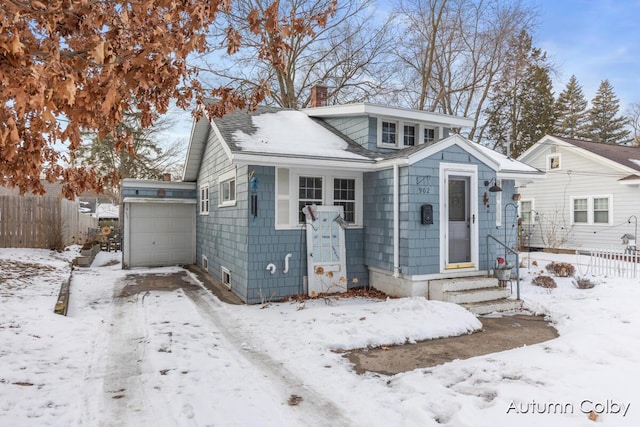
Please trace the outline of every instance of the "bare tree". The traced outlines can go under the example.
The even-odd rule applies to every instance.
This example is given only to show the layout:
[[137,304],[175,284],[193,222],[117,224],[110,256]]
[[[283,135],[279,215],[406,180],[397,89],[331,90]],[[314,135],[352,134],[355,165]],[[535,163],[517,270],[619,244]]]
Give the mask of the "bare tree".
[[482,140],[484,129],[482,113],[484,105],[504,63],[504,59],[509,47],[509,42],[523,30],[528,30],[535,24],[535,11],[522,1],[504,2],[497,0],[398,0],[395,8],[397,19],[403,26],[403,35],[399,40],[397,52],[398,61],[403,69],[398,73],[403,85],[408,88],[407,97],[411,107],[450,114],[474,117],[474,125],[469,133],[469,139]]
[[[227,85],[241,92],[254,90],[254,86],[267,82],[271,89],[267,102],[287,108],[300,108],[308,106],[310,99],[310,88],[319,81],[328,86],[328,102],[332,103],[368,100],[388,91],[388,82],[392,74],[384,62],[384,56],[390,46],[389,28],[387,24],[374,18],[374,9],[370,0],[349,0],[338,2],[331,0],[285,0],[273,3],[281,20],[293,23],[298,22],[310,28],[309,32],[292,33],[284,37],[287,47],[281,51],[280,62],[270,61],[261,54],[261,47],[270,40],[270,33],[251,26],[246,20],[247,12],[253,8],[261,10],[272,4],[269,0],[238,0],[232,7],[211,37],[223,39],[227,26],[237,28],[242,41],[242,47],[234,56],[226,59],[226,67],[220,68],[221,56],[214,52],[203,58],[202,70],[210,72],[209,81],[216,85]],[[329,8],[331,13],[325,22],[316,18]]]
[[633,144],[636,146],[640,146],[640,103],[635,103],[630,106],[627,116],[628,121],[632,129],[633,135]]

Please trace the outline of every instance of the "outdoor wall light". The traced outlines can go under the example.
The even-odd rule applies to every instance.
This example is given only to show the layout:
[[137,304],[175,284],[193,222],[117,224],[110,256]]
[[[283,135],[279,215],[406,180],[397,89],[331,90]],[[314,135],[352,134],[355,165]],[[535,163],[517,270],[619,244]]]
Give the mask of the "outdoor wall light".
[[497,184],[496,179],[497,178],[493,178],[490,180],[485,180],[484,182],[484,186],[486,187],[493,183],[493,185],[487,190],[490,192],[500,192],[502,191],[501,187]]

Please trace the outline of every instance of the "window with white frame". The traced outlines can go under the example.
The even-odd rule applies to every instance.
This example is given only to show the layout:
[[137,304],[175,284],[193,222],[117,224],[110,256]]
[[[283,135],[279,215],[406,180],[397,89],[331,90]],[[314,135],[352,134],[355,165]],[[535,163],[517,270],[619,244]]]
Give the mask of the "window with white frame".
[[305,206],[314,204],[319,205],[323,205],[323,181],[322,177],[300,176],[298,182],[298,219],[299,223],[305,223],[305,214],[301,211]]
[[235,205],[236,201],[236,173],[235,169],[219,176],[218,180],[219,184],[219,206],[231,206]]
[[609,224],[609,197],[593,197],[593,222],[596,224]]
[[572,202],[572,216],[574,224],[588,224],[588,198],[574,198]]
[[425,126],[424,131],[423,144],[428,144],[434,142],[435,140],[435,129],[433,128],[426,128]]
[[356,184],[354,179],[334,178],[334,206],[343,206],[343,218],[348,223],[355,223],[355,202],[356,198],[355,191]]
[[209,212],[209,185],[207,184],[205,185],[201,185],[200,190],[200,214],[208,214]]
[[417,127],[414,125],[409,124],[405,124],[403,127],[403,140],[404,146],[414,146],[416,141],[416,131]]
[[548,156],[547,157],[547,170],[560,170],[561,168],[561,159],[560,154],[553,154]]
[[362,186],[362,174],[358,172],[342,172],[338,175],[322,169],[300,169],[276,168],[275,195],[276,199],[275,214],[275,223],[276,229],[295,229],[305,222],[306,218],[301,211],[306,205],[342,206],[345,221],[357,227],[362,225],[362,205],[363,201]]
[[397,141],[397,126],[398,128],[397,122],[389,121],[382,121],[381,136],[381,144],[396,145]]
[[520,203],[520,212],[522,223],[527,225],[532,224],[532,222],[536,218],[532,218],[533,202],[532,200],[521,200]]
[[231,281],[230,270],[224,267],[221,267],[221,279],[222,283],[230,289],[231,287]]

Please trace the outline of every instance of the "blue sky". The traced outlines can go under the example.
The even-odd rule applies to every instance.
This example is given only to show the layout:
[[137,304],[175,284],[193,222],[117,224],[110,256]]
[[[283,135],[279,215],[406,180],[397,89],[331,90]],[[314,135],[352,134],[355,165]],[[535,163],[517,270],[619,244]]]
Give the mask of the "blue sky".
[[586,98],[591,101],[601,81],[608,79],[621,102],[621,114],[632,103],[640,103],[640,0],[537,0],[536,5],[539,12],[539,25],[534,37],[534,45],[546,51],[556,64],[559,74],[554,77],[554,91],[556,95],[563,90],[571,75],[575,75],[583,90]]

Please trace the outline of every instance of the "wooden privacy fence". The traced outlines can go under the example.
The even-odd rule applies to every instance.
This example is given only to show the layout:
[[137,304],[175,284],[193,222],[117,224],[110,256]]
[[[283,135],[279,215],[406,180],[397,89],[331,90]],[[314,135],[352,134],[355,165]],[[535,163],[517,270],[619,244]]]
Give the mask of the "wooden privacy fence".
[[38,196],[21,196],[9,195],[0,197],[0,247],[9,248],[59,248],[72,244],[80,244],[86,242],[88,229],[97,226],[97,219],[85,214],[79,213],[79,203],[56,197]]
[[596,275],[601,275],[613,277],[628,278],[636,278],[640,277],[640,253],[636,251],[613,249],[589,250],[590,260],[590,265],[592,273]]

